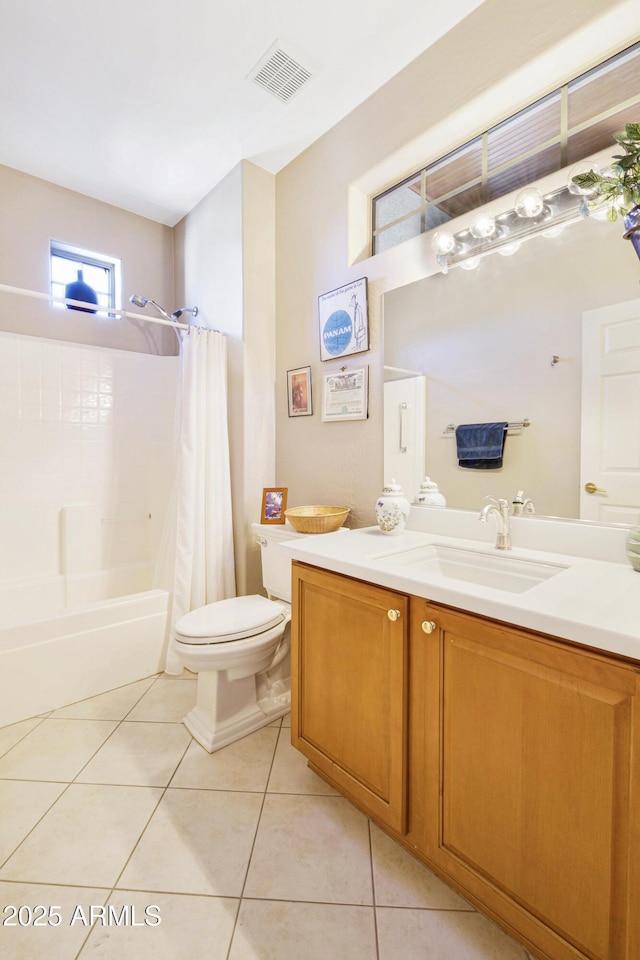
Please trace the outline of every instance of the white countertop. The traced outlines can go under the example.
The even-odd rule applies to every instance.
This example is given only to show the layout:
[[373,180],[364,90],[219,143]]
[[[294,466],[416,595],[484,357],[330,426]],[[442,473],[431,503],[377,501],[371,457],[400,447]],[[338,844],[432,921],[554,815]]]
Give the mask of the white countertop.
[[504,552],[506,557],[557,565],[565,569],[519,594],[461,581],[419,569],[419,565],[402,566],[391,559],[393,554],[435,543],[500,556],[492,544],[434,533],[411,530],[389,536],[373,526],[352,531],[310,536],[280,545],[296,560],[395,590],[572,641],[640,661],[640,575],[629,564],[519,547]]

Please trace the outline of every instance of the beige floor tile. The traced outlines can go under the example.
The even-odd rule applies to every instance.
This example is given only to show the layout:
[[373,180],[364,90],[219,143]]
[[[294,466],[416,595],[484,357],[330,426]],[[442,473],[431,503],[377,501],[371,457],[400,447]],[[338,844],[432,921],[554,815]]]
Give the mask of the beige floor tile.
[[[0,927],[0,950],[3,960],[73,960],[91,929],[81,919],[90,919],[90,907],[105,904],[109,890],[0,882],[0,904],[32,908],[38,905],[45,907],[47,913],[39,916],[38,926],[28,922],[24,925]],[[29,915],[26,910],[21,913],[24,921],[28,921]],[[2,919],[8,918],[5,911]],[[56,913],[61,917],[58,923]]]
[[[104,925],[95,924],[78,960],[201,960],[226,960],[238,907],[239,900],[196,896],[118,891],[108,901]],[[122,926],[109,925],[110,917],[126,917],[130,922]],[[154,923],[158,916],[161,923]],[[134,917],[138,926],[131,922]],[[153,906],[158,910],[149,910]]]
[[38,821],[65,789],[66,785],[62,783],[10,780],[0,781],[0,865],[12,853]]
[[324,960],[376,960],[376,946],[373,907],[313,903],[243,900],[228,960]]
[[378,928],[379,960],[454,960],[526,960],[525,950],[496,926],[477,912],[468,912],[420,910],[379,907],[376,911]]
[[4,754],[35,728],[41,722],[41,718],[35,717],[13,724],[0,728],[0,758]]
[[85,719],[123,720],[132,708],[154,682],[152,678],[147,678],[107,692],[103,694],[63,707],[51,713],[51,717],[60,718]]
[[128,715],[127,719],[131,721],[152,721],[181,722],[195,704],[197,680],[191,679],[178,682],[174,679],[159,678],[153,684]]
[[473,907],[375,825],[371,823],[371,833],[374,879],[376,905],[380,906],[409,907],[439,909],[466,910],[473,911]]
[[296,749],[291,745],[290,738],[291,732],[289,727],[283,727],[280,732],[278,743],[271,773],[269,778],[268,789],[269,793],[283,793],[339,796],[338,792],[319,776],[309,769],[306,758]]
[[209,789],[264,792],[268,778],[278,736],[278,730],[267,726],[215,752],[211,755],[195,741],[192,742],[171,783],[171,787],[187,787]]
[[244,894],[249,897],[336,903],[372,904],[372,893],[368,827],[366,818],[342,797],[299,796],[268,794],[265,800]]
[[112,784],[127,784],[145,786],[167,786],[191,739],[186,727],[177,723],[157,723],[124,721],[78,776],[76,782]]
[[282,726],[285,727],[291,728],[291,717],[290,713],[285,715],[282,719]]
[[202,790],[168,789],[118,883],[119,888],[238,897],[241,893],[263,798],[261,794]]
[[57,884],[73,884],[83,886],[113,886],[151,815],[163,791],[148,787],[72,784],[54,805],[0,870],[0,879]]
[[0,778],[71,781],[110,735],[117,725],[117,722],[98,720],[45,719],[30,733],[0,759]]

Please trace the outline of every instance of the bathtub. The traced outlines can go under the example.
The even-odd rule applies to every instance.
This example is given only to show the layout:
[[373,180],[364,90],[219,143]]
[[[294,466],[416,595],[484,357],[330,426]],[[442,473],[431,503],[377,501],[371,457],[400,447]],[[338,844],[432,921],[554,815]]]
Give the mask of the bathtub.
[[[168,631],[168,593],[163,590],[146,590],[121,596],[111,595],[125,584],[134,589],[150,577],[147,569],[125,569],[76,577],[56,576],[28,582],[16,581],[0,585],[0,726],[13,723],[107,691],[157,673],[163,669]],[[66,603],[71,595],[74,601],[73,608]]]

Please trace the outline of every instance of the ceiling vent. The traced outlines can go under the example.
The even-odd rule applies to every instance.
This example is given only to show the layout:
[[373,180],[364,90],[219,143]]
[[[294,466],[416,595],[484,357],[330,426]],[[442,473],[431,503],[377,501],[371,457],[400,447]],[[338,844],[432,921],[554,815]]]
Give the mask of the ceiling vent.
[[294,58],[284,51],[277,41],[258,63],[248,77],[282,102],[288,102],[311,78],[312,74]]

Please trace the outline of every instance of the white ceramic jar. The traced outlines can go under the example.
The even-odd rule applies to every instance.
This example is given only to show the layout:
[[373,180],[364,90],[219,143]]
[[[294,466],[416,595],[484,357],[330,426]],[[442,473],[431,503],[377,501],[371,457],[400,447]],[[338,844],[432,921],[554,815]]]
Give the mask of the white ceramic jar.
[[377,524],[382,532],[388,534],[402,532],[409,516],[410,506],[409,500],[405,496],[402,487],[393,480],[385,484],[382,494],[378,497],[375,507]]
[[443,494],[439,491],[438,484],[427,476],[425,476],[420,485],[420,489],[416,499],[416,503],[426,506],[444,508],[446,505],[446,500]]

